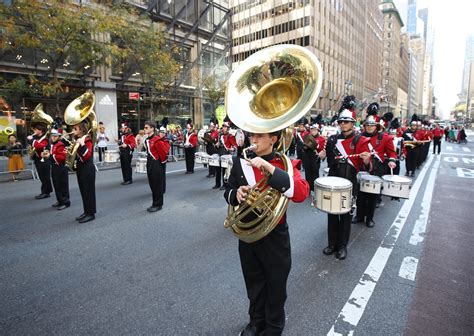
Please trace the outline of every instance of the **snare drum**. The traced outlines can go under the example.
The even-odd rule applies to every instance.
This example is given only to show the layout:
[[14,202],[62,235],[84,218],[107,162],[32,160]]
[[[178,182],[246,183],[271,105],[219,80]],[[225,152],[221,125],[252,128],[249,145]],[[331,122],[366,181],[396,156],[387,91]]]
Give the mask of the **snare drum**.
[[231,168],[232,166],[232,156],[230,155],[223,155],[220,157],[221,167],[226,168]]
[[323,169],[323,177],[324,177],[328,176],[330,168],[328,167],[327,167]]
[[203,152],[196,152],[195,155],[195,163],[200,164],[204,163],[203,162],[203,155],[207,155],[207,153]]
[[369,175],[369,173],[365,171],[361,171],[357,173],[357,181],[360,182],[362,176]]
[[210,159],[210,155],[204,152],[201,152],[201,163],[204,164],[208,164]]
[[210,166],[220,166],[220,159],[218,154],[212,154],[214,155],[210,155],[209,158],[208,162]]
[[147,173],[146,165],[147,163],[147,159],[145,158],[139,158],[136,163],[135,170],[136,173]]
[[412,180],[410,178],[404,177],[397,175],[382,175],[383,182],[382,195],[383,195],[408,199],[409,198]]
[[119,151],[117,150],[106,150],[105,153],[104,158],[104,162],[109,163],[114,163],[118,161],[119,161],[120,157]]
[[329,176],[331,177],[322,177],[315,180],[314,185],[314,198],[313,203],[316,208],[324,212],[331,214],[344,214],[351,211],[352,201],[352,182],[344,178]]
[[378,176],[367,174],[361,174],[363,175],[358,176],[360,185],[360,191],[362,192],[374,194],[380,194],[382,185],[382,179]]

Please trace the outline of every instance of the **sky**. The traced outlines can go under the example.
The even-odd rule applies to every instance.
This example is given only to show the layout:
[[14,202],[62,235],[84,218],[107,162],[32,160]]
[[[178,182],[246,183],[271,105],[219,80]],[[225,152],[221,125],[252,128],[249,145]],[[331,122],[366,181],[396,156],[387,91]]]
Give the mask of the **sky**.
[[[452,109],[458,100],[457,94],[461,91],[466,39],[470,34],[474,36],[474,0],[417,0],[417,9],[425,8],[429,8],[429,24],[434,30],[434,49],[433,82],[435,95],[438,100],[438,108],[444,118],[448,118],[450,110]],[[407,3],[407,0],[399,0],[394,3],[402,2]],[[423,27],[417,27],[419,31]]]

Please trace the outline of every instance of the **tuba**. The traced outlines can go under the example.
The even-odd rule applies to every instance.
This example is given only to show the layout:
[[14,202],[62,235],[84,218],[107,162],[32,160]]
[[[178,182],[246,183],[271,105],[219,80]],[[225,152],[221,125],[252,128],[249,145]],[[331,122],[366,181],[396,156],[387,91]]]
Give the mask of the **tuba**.
[[[39,103],[35,108],[31,115],[31,127],[32,129],[34,125],[39,124],[44,124],[47,126],[47,130],[43,136],[38,140],[41,141],[49,136],[49,133],[51,129],[51,126],[53,122],[53,118],[44,112],[43,108],[43,104]],[[29,144],[28,149],[28,153],[30,158],[33,159],[36,152],[35,153],[35,148]]]
[[[96,138],[97,126],[97,122],[95,113],[93,110],[95,103],[95,94],[89,90],[88,91],[71,102],[66,109],[64,115],[64,120],[67,125],[72,126],[80,123],[86,120],[87,126],[87,131],[83,138],[90,135],[92,142],[94,142]],[[79,145],[74,139],[68,140],[69,144],[67,152],[66,165],[70,171],[76,170],[76,156]]]
[[[276,153],[281,159],[288,174],[293,176],[293,167],[289,158],[284,154],[292,140],[293,130],[289,127],[307,113],[315,103],[322,85],[322,69],[320,63],[314,54],[307,49],[296,45],[277,45],[262,50],[250,56],[234,71],[229,80],[226,91],[225,102],[228,116],[233,123],[243,130],[253,133],[269,133],[283,130],[279,142],[276,146]],[[270,176],[266,176],[255,185],[251,189],[246,200],[236,207],[229,206],[228,215],[224,223],[224,227],[228,228],[242,241],[250,243],[260,240],[273,230],[287,210],[289,199],[279,191],[270,187],[267,182]],[[254,145],[243,150],[244,159],[247,159],[247,151],[254,149]]]

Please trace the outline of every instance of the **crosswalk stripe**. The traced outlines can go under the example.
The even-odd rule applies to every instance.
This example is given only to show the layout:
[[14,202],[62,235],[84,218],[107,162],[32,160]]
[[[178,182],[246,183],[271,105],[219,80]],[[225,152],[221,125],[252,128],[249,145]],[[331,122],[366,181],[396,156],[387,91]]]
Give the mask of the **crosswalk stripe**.
[[471,152],[471,150],[467,147],[462,147],[464,152]]
[[453,147],[451,146],[447,146],[446,149],[450,151],[453,151]]

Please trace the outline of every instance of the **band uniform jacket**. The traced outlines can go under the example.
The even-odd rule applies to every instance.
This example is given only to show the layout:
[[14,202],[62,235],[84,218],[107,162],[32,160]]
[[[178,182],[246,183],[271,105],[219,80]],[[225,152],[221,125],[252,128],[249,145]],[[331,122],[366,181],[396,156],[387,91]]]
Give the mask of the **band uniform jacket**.
[[[417,137],[421,136],[419,135],[421,134],[413,131],[414,130],[408,129],[403,133],[403,137],[402,135],[404,141],[414,141],[423,140]],[[403,146],[403,154],[406,158],[407,154],[407,147],[405,146]],[[411,151],[411,148],[410,149]]]
[[298,150],[302,150],[304,146],[304,137],[308,134],[310,133],[305,130],[303,131],[298,131],[297,129],[296,134],[296,146]]
[[207,131],[210,135],[213,140],[213,142],[207,143],[206,141],[206,153],[210,155],[218,153],[215,147],[216,142],[217,143],[219,136],[219,131],[215,129],[216,130],[211,131]]
[[93,145],[92,141],[88,135],[85,139],[84,144],[78,148],[76,158],[78,164],[84,164],[89,162],[90,160],[92,163],[93,151]]
[[185,147],[189,147],[196,148],[198,144],[198,138],[197,134],[193,132],[194,133],[188,134],[187,133],[186,138]]
[[154,136],[146,138],[144,143],[147,152],[150,158],[154,160],[158,160],[163,164],[167,162],[168,155],[170,147],[169,141],[165,138],[161,138],[156,135],[152,135]]
[[65,164],[67,152],[64,143],[60,140],[56,141],[58,142],[52,143],[51,142],[50,151],[50,158],[52,162],[53,165],[63,165]]
[[[357,173],[362,170],[368,171],[372,171],[372,163],[366,166],[360,156],[351,157],[347,157],[348,155],[359,154],[366,152],[371,152],[369,145],[369,139],[360,135],[356,135],[354,131],[349,136],[345,137],[342,133],[333,135],[328,138],[328,142],[326,146],[326,150],[329,170],[328,176],[335,176],[345,178],[349,180],[353,183],[353,194],[355,194],[357,183]],[[342,155],[345,158],[335,158]]]
[[127,148],[124,148],[120,147],[120,150],[126,150],[128,149],[128,152],[131,154],[133,152],[136,145],[136,141],[135,137],[132,133],[128,133],[123,135],[122,134],[121,140],[122,144],[126,144],[127,146]]
[[376,133],[371,135],[364,132],[362,135],[370,139],[370,144],[373,156],[372,159],[373,169],[373,173],[378,176],[382,176],[385,175],[385,166],[383,165],[386,158],[389,161],[396,162],[398,158],[394,145],[392,137],[388,133],[384,132],[374,132]]
[[[301,203],[309,196],[309,185],[305,179],[303,179],[298,169],[300,162],[299,160],[291,160],[293,168],[293,176],[291,177],[284,169],[283,161],[273,153],[262,158],[277,168],[268,180],[268,185],[277,190],[294,202]],[[264,178],[264,174],[258,169],[249,165],[245,159],[237,157],[233,157],[233,164],[224,195],[224,197],[228,204],[235,206],[239,204],[237,198],[237,191],[240,186],[252,186]],[[286,212],[282,217],[279,224],[286,223]]]
[[220,141],[219,154],[222,155],[228,154],[232,151],[236,149],[237,149],[238,145],[237,144],[234,136],[229,133],[225,134],[221,134],[219,140]]
[[34,148],[33,159],[35,160],[39,160],[41,159],[41,155],[44,150],[48,148],[49,144],[48,138],[43,136],[37,139],[36,140],[36,136],[33,136],[33,139],[31,144]]

